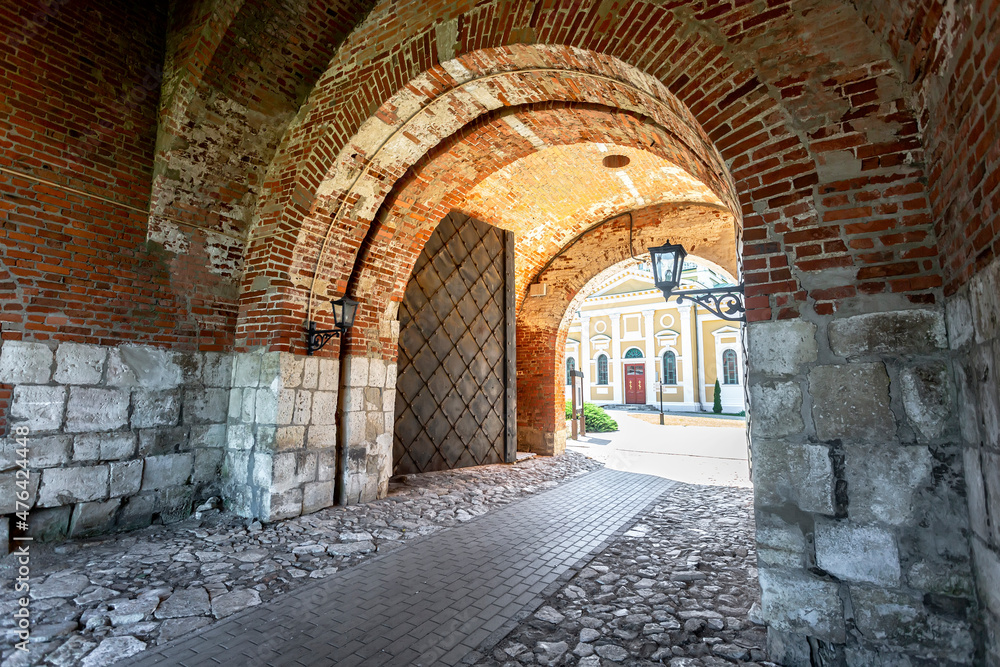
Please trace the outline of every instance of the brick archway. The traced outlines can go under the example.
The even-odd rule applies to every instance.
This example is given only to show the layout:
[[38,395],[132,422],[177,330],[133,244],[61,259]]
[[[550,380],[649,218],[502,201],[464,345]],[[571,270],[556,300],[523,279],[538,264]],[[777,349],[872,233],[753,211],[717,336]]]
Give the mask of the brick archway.
[[604,281],[636,257],[642,260],[646,248],[670,241],[694,249],[700,255],[735,274],[736,270],[726,253],[734,227],[733,215],[721,208],[695,205],[661,204],[640,209],[614,218],[584,234],[555,258],[534,280],[547,284],[545,296],[527,298],[518,313],[517,321],[519,397],[518,423],[520,447],[543,454],[561,453],[565,448],[564,408],[565,380],[565,345],[572,316],[588,293],[588,287]]
[[[280,304],[289,323],[310,313],[311,293],[326,289],[342,294],[355,267],[358,253],[382,202],[400,178],[432,148],[488,112],[506,107],[552,103],[598,105],[648,119],[639,122],[637,130],[649,132],[645,125],[659,125],[672,144],[693,155],[685,162],[694,177],[719,194],[730,208],[736,208],[736,194],[721,156],[681,103],[658,82],[617,59],[561,47],[521,46],[470,54],[433,68],[414,80],[361,125],[356,136],[333,158],[332,148],[321,144],[338,141],[333,134],[322,135],[314,147],[310,183],[298,187],[309,193],[295,205],[294,221],[282,222],[282,208],[262,203],[259,210],[268,210],[250,234],[239,331],[246,334],[245,345],[265,343],[280,350],[294,346],[300,336],[296,328],[272,321],[274,303]],[[254,336],[254,330],[268,333],[269,342]],[[320,290],[312,283],[317,275],[323,276]],[[264,299],[273,309],[253,305]],[[253,289],[254,284],[269,285],[265,290]]]

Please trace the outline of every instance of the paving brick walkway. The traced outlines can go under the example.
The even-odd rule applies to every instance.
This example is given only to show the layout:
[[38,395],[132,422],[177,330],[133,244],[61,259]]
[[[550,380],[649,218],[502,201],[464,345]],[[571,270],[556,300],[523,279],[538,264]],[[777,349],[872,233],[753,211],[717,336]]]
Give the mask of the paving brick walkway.
[[603,469],[490,513],[462,525],[411,542],[383,556],[240,613],[188,637],[163,645],[123,665],[293,665],[314,666],[451,665],[477,658],[476,649],[497,642],[543,602],[545,589],[552,587],[656,499],[677,484],[661,478]]

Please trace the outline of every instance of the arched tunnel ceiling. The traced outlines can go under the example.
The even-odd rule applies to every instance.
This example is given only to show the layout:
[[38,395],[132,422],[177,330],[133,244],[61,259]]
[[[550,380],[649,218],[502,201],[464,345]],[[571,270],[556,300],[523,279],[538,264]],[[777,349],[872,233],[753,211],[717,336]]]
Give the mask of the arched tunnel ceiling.
[[[519,159],[481,181],[458,207],[464,213],[514,232],[516,236],[516,292],[520,303],[530,281],[545,264],[577,236],[581,227],[587,229],[615,215],[656,204],[685,202],[716,206],[723,211],[723,204],[715,193],[683,169],[659,156],[635,147],[590,142],[544,148]],[[732,215],[721,216],[727,223],[704,233],[713,236],[713,242],[729,240],[727,257],[730,270],[734,269],[736,237]],[[610,155],[624,155],[630,159],[626,166],[614,169],[604,166],[603,159]],[[690,220],[678,218],[675,222],[666,214],[659,223],[667,230],[676,223],[679,233]]]

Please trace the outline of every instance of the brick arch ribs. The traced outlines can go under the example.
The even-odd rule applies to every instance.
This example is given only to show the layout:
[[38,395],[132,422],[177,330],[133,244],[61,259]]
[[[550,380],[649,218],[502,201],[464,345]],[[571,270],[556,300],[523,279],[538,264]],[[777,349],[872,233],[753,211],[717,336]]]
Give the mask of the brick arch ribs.
[[517,315],[518,415],[519,449],[544,454],[556,454],[564,452],[566,434],[564,413],[565,379],[564,360],[567,335],[572,316],[587,295],[586,287],[606,278],[634,256],[642,260],[647,248],[667,242],[680,243],[715,262],[726,256],[726,247],[731,244],[734,223],[732,214],[717,206],[662,204],[643,208],[613,218],[583,234],[554,259],[533,281],[547,284],[545,297],[527,297]]

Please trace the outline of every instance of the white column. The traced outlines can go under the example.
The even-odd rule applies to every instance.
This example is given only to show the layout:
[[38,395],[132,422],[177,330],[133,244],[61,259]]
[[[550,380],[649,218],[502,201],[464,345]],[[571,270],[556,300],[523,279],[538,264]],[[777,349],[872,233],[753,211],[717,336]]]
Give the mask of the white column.
[[621,351],[620,322],[621,315],[616,312],[610,315],[611,323],[611,355],[610,364],[613,376],[613,402],[616,404],[623,404],[624,400],[623,395],[624,383],[623,370],[620,360]]
[[679,323],[681,347],[681,362],[683,397],[683,401],[688,404],[696,402],[694,386],[694,343],[692,335],[691,305],[679,306]]
[[694,320],[698,345],[698,357],[696,361],[698,370],[699,382],[701,394],[698,398],[700,410],[704,410],[709,401],[708,397],[708,389],[705,385],[705,350],[702,321],[699,311],[695,308]]
[[583,372],[584,376],[582,381],[583,395],[584,402],[591,402],[590,390],[591,382],[591,357],[589,337],[590,325],[590,317],[581,315],[581,338],[579,348],[579,370]]
[[659,386],[656,382],[656,374],[657,360],[653,330],[654,324],[654,311],[650,310],[642,310],[645,341],[645,351],[644,355],[646,359],[645,368],[645,402],[648,404],[656,403],[656,388]]

